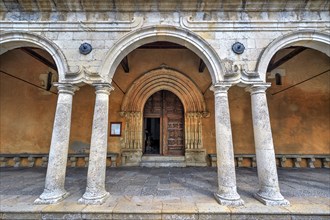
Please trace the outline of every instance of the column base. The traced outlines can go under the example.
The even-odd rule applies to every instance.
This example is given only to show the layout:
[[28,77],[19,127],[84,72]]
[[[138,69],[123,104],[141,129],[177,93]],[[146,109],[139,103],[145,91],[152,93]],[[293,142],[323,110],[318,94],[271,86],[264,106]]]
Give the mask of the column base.
[[78,200],[78,203],[82,204],[91,205],[100,205],[104,203],[107,198],[108,198],[110,194],[109,192],[105,192],[97,195],[92,195],[94,194],[88,193],[86,192],[83,196],[83,197]]
[[239,197],[238,199],[229,199],[224,197],[217,193],[214,193],[214,196],[217,201],[220,205],[229,206],[242,206],[244,205],[244,201]]
[[55,193],[49,192],[45,193],[45,192],[40,195],[34,202],[34,204],[55,204],[60,202],[64,199],[69,196],[70,193],[64,191],[60,193]]
[[290,202],[288,200],[284,199],[285,198],[279,200],[275,199],[266,198],[257,193],[253,195],[255,196],[254,197],[259,201],[265,205],[268,206],[290,206]]

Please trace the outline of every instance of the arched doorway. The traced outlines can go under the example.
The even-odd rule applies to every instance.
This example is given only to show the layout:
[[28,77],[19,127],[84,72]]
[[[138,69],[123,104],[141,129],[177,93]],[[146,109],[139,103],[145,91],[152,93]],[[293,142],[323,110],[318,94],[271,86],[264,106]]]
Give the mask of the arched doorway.
[[147,101],[144,107],[143,115],[144,137],[144,146],[143,151],[146,155],[150,154],[154,154],[174,156],[183,156],[185,151],[184,138],[184,110],[183,105],[180,100],[176,95],[169,91],[165,90],[161,90],[153,94]]
[[[203,141],[202,121],[209,116],[204,97],[197,85],[188,77],[185,74],[165,66],[161,66],[143,74],[135,80],[127,90],[122,100],[120,114],[124,122],[123,136],[121,139],[122,165],[127,166],[139,166],[143,155],[147,154],[151,154],[163,156],[180,156],[186,166],[195,165],[206,166],[206,150]],[[149,132],[156,136],[152,136],[155,145],[150,150],[146,148]],[[145,129],[149,129],[147,135]]]

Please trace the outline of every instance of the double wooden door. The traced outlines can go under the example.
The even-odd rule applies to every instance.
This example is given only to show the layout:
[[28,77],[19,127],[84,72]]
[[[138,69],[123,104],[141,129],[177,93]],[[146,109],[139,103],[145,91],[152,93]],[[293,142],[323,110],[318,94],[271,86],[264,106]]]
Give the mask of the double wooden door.
[[182,104],[179,98],[173,93],[168,91],[162,90],[152,95],[147,101],[144,108],[144,150],[145,154],[175,155],[184,155],[184,109]]

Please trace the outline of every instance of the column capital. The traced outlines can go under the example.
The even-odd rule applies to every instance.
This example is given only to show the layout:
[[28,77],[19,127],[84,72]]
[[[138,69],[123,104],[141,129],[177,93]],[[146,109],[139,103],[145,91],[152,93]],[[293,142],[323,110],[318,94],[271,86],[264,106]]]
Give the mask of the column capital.
[[265,93],[268,87],[269,88],[271,85],[271,83],[260,83],[256,84],[253,84],[245,89],[246,91],[251,93],[251,95],[261,93]]
[[224,83],[217,83],[212,85],[210,89],[212,91],[216,94],[223,93],[227,93],[227,92],[232,85],[231,83],[227,83],[223,82]]
[[58,93],[65,93],[69,94],[74,95],[75,91],[78,91],[79,89],[80,88],[76,86],[69,83],[54,83],[54,86],[56,86],[58,90]]
[[95,92],[96,94],[103,93],[109,95],[110,95],[110,93],[113,89],[114,91],[114,89],[111,84],[107,83],[93,83],[93,85],[95,88],[96,92]]

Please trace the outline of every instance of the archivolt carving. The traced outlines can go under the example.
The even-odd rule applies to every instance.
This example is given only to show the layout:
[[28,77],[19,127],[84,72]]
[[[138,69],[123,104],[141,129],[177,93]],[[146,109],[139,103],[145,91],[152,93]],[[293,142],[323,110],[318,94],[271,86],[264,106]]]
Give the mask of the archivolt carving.
[[128,90],[124,98],[121,109],[124,112],[142,112],[145,103],[150,96],[156,92],[162,90],[167,90],[172,92],[179,97],[184,106],[185,113],[194,112],[198,112],[203,113],[207,111],[206,108],[205,101],[202,94],[198,88],[189,78],[182,74],[174,70],[166,68],[160,68],[148,72],[134,82],[132,86]]
[[122,146],[123,149],[142,149],[142,133],[143,109],[146,102],[151,95],[161,90],[167,90],[173,92],[181,101],[185,110],[185,143],[186,149],[202,149],[202,118],[208,116],[208,112],[207,112],[204,98],[197,86],[186,76],[172,69],[162,67],[148,72],[134,82],[128,90],[124,98],[121,109],[122,110],[121,114],[126,120],[124,135]]

